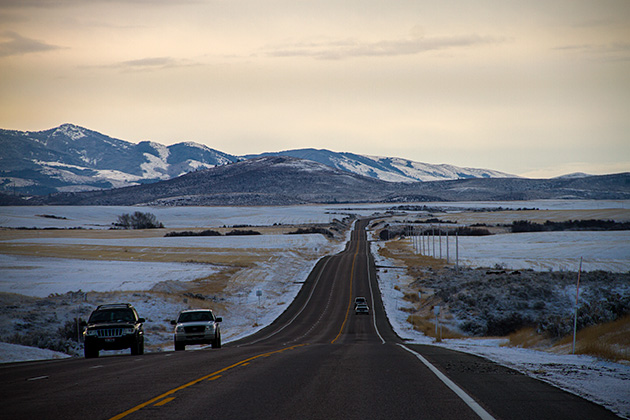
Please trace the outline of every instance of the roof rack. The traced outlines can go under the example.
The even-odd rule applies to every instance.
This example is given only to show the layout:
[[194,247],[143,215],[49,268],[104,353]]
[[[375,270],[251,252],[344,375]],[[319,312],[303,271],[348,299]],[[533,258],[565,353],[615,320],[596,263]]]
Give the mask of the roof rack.
[[127,303],[116,303],[114,304],[106,304],[100,305],[95,309],[97,310],[101,309],[116,308],[133,308],[133,306],[131,304]]

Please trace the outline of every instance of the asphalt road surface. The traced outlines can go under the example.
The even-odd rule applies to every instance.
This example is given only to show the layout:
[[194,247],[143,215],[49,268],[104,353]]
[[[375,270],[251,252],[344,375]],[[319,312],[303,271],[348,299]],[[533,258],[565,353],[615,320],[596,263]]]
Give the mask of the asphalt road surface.
[[[146,354],[141,356],[119,355],[88,359],[73,359],[0,365],[0,419],[389,419],[614,419],[619,418],[600,406],[475,356],[431,346],[409,345],[396,336],[387,320],[380,297],[364,229],[367,221],[359,221],[344,252],[321,260],[308,278],[294,302],[274,323],[256,334],[217,349]],[[366,296],[370,309],[370,315],[354,315],[354,296]]]

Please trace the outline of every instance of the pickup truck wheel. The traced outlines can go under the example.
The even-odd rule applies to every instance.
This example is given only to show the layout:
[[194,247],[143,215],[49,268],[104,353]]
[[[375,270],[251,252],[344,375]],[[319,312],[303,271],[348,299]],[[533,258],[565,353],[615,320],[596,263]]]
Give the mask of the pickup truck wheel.
[[218,335],[212,343],[212,348],[221,348],[221,336],[219,333]]
[[180,343],[176,341],[175,340],[174,345],[175,351],[181,351],[185,350],[185,345],[184,343]]

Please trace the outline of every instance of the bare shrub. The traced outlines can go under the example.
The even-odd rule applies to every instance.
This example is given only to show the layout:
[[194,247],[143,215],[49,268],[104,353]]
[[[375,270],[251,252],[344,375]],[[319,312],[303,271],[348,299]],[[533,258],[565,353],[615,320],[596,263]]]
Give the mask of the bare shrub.
[[157,221],[157,217],[151,213],[145,213],[137,211],[132,214],[125,213],[119,216],[117,220],[113,225],[118,228],[127,229],[143,229],[164,228],[163,224]]
[[404,293],[403,299],[410,302],[415,303],[420,302],[420,298],[418,294],[416,293]]

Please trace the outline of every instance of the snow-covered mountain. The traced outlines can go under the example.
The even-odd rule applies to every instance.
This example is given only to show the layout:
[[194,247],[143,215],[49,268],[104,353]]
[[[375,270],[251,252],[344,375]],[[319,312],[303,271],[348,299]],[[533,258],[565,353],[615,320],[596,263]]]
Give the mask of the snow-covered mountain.
[[465,168],[442,164],[438,165],[416,162],[400,158],[369,156],[315,149],[301,149],[239,157],[227,154],[193,142],[185,142],[167,146],[152,141],[144,141],[137,144],[114,138],[71,124],[65,124],[56,128],[34,132],[0,130],[0,191],[39,195],[57,192],[74,192],[115,188],[142,184],[171,179],[196,170],[210,168],[251,158],[269,156],[287,156],[314,161],[336,169],[384,181],[408,183],[422,181],[436,181],[481,178],[511,178],[515,176],[487,169]]
[[186,142],[167,146],[154,142],[144,141],[137,144],[117,139],[71,124],[64,124],[59,127],[39,132],[28,132],[0,130],[0,190],[37,195],[63,191],[70,192],[114,188],[166,180],[197,170],[236,162],[238,158],[193,142]]

